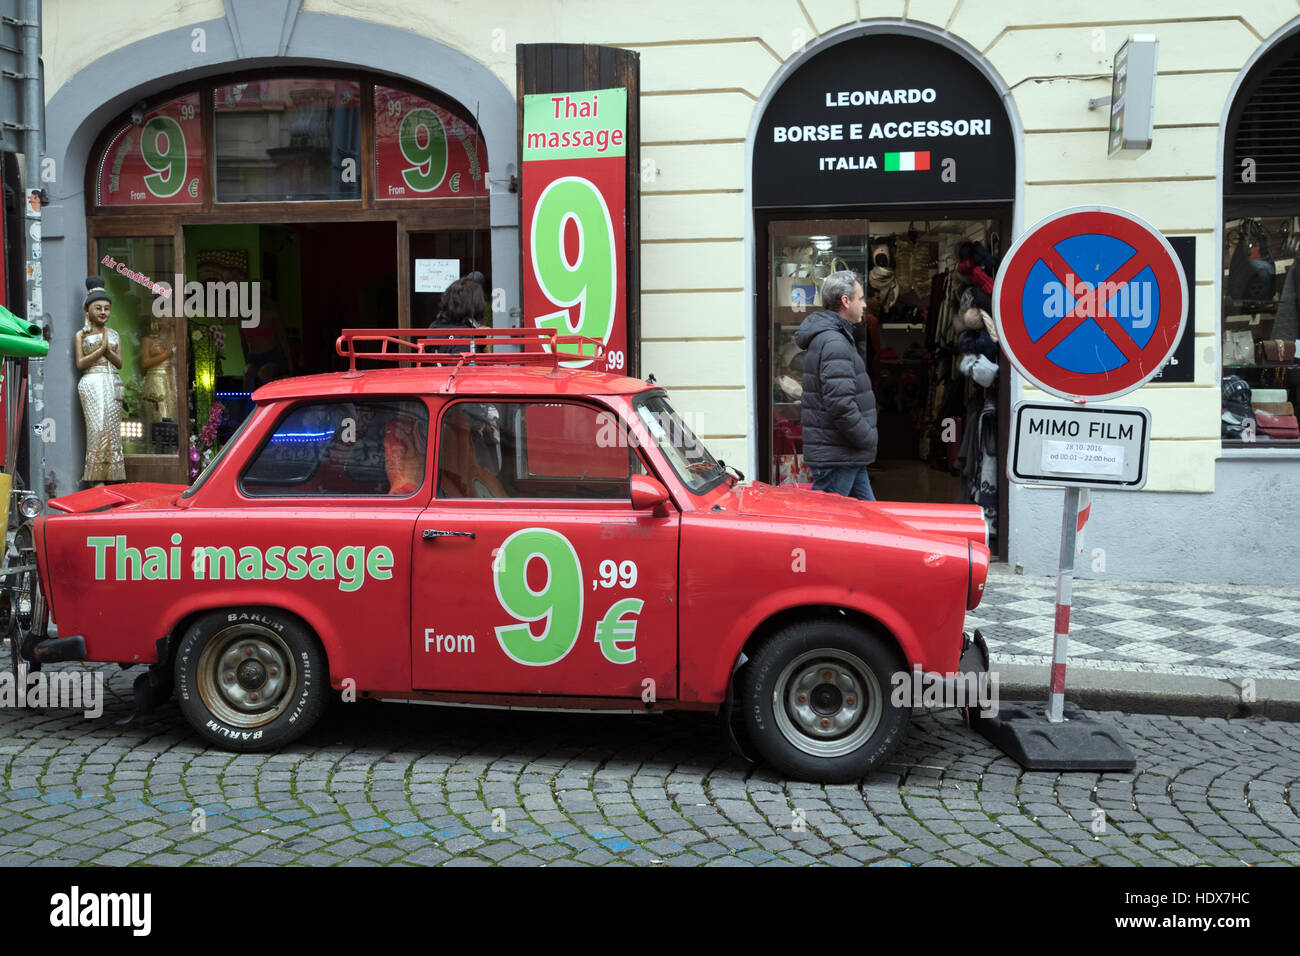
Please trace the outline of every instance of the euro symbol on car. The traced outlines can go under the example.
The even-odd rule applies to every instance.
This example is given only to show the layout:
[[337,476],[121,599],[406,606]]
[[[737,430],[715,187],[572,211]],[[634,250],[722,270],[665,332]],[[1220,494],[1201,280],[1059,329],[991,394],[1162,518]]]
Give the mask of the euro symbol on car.
[[636,647],[624,648],[618,645],[623,642],[634,642],[638,620],[622,620],[625,614],[640,615],[644,604],[643,600],[635,598],[624,598],[611,606],[602,619],[596,624],[595,639],[607,660],[616,664],[625,664],[634,662],[636,658]]

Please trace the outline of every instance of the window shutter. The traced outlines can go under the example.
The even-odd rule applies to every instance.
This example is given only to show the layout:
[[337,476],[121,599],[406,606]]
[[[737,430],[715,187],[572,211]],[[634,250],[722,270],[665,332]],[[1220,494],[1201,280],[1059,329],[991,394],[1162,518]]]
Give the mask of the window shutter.
[[1226,194],[1241,197],[1300,194],[1300,43],[1293,42],[1255,66],[1239,92],[1228,128],[1227,168],[1224,177]]

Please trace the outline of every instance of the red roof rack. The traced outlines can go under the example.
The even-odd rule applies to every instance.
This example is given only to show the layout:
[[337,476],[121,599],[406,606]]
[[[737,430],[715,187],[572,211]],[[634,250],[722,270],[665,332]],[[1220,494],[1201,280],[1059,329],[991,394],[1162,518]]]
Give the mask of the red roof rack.
[[[344,329],[336,342],[337,354],[350,360],[350,371],[356,371],[357,358],[394,362],[409,362],[422,365],[453,365],[458,367],[471,362],[475,365],[539,365],[555,368],[563,361],[601,360],[606,350],[599,339],[575,335],[561,335],[551,329],[520,328],[516,329],[406,329]],[[560,351],[567,346],[577,350]],[[490,346],[493,352],[483,351]]]

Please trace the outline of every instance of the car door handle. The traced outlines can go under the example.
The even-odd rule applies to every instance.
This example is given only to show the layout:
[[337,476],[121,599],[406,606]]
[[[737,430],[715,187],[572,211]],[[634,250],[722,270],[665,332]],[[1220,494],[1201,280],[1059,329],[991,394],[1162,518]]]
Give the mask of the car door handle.
[[421,537],[425,540],[435,540],[442,537],[457,536],[467,537],[474,540],[476,536],[474,532],[460,531],[453,531],[434,529],[423,529]]

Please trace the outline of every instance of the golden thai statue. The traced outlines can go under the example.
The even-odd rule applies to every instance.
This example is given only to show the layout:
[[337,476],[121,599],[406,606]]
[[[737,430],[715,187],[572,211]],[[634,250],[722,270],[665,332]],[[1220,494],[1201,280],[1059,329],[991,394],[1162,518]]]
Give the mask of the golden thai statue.
[[84,326],[75,336],[75,356],[78,369],[84,372],[77,387],[87,427],[85,465],[82,481],[98,484],[126,480],[121,435],[123,385],[118,371],[122,364],[119,338],[116,331],[107,326],[112,302],[100,277],[93,276],[86,279],[87,294],[83,303]]
[[169,324],[155,315],[151,320],[148,334],[141,337],[139,362],[142,373],[142,390],[146,422],[151,425],[164,419],[177,420],[177,393],[173,363],[175,348]]

